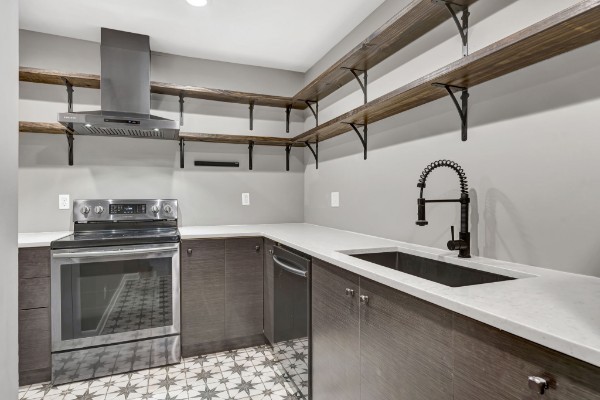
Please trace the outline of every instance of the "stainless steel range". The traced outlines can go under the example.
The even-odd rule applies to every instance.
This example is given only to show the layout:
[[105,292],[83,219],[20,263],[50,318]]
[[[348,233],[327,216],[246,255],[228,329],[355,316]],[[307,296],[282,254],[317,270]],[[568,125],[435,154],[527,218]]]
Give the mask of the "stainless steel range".
[[180,362],[180,311],[179,246],[180,238],[177,226],[178,200],[76,200],[73,205],[74,234],[52,242],[51,288],[52,352],[52,383],[57,384],[93,378]]

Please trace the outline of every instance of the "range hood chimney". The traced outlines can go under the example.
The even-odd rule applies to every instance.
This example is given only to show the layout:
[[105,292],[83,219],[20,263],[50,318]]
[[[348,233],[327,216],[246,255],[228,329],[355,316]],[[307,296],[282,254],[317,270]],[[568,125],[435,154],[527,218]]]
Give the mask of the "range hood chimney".
[[178,139],[179,127],[179,122],[150,115],[150,53],[149,36],[130,33],[102,28],[101,33],[101,111],[60,113],[57,121],[77,134],[101,136],[114,136],[162,139]]

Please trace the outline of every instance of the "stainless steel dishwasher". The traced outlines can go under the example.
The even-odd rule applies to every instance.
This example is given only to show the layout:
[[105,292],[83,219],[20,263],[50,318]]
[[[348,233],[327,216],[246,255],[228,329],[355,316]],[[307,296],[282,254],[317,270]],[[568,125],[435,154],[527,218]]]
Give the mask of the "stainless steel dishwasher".
[[280,366],[283,370],[281,374],[297,388],[296,397],[306,399],[310,399],[311,352],[310,328],[311,324],[310,311],[311,307],[310,296],[311,257],[304,254],[281,246],[275,246],[273,250],[274,280],[274,306],[273,315],[274,341],[273,345]]

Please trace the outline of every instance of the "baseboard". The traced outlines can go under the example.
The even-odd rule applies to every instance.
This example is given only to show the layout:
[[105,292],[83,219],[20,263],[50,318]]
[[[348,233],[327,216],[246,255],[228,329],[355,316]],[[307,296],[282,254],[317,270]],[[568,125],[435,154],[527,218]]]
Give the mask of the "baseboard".
[[229,339],[197,344],[187,345],[185,344],[185,340],[183,337],[182,354],[184,358],[209,354],[248,347],[263,345],[268,343],[264,335],[259,333],[258,335]]

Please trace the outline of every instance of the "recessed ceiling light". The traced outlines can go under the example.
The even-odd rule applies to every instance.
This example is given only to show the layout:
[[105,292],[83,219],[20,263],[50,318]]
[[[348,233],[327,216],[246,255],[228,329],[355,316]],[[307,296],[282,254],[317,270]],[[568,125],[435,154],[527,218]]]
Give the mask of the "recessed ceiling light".
[[207,5],[208,1],[209,0],[185,0],[191,5],[197,7],[202,7]]
[[88,123],[84,125],[89,128],[89,127],[93,126],[92,125]]
[[158,132],[159,130],[159,128],[154,128],[154,131]]

